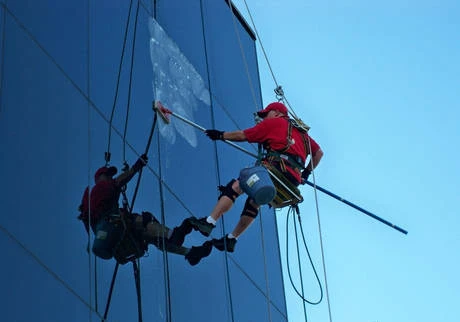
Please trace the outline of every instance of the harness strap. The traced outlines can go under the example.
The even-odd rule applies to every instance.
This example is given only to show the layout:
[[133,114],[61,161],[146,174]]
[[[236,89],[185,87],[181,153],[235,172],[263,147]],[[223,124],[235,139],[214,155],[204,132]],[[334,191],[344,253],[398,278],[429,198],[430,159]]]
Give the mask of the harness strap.
[[283,153],[287,151],[294,143],[294,141],[292,139],[292,124],[289,119],[288,122],[288,128],[287,139],[287,143],[285,147],[282,149],[278,151],[282,153]]
[[309,150],[306,136],[307,132],[303,128],[299,128],[298,124],[295,120],[289,119],[288,121],[287,142],[285,147],[279,150],[268,150],[266,156],[267,154],[267,161],[271,162],[275,161],[280,163],[281,170],[286,173],[286,166],[285,162],[287,161],[289,165],[294,169],[300,172],[305,169],[303,161],[301,157],[285,152],[294,144],[294,140],[292,138],[292,128],[295,127],[300,133],[302,138],[302,142],[304,146],[305,153],[306,157],[309,153]]
[[304,168],[302,165],[302,161],[301,157],[288,153],[281,153],[277,151],[271,150],[267,152],[267,160],[270,161],[276,161],[281,163],[281,161],[287,161],[292,168],[299,169],[301,172]]

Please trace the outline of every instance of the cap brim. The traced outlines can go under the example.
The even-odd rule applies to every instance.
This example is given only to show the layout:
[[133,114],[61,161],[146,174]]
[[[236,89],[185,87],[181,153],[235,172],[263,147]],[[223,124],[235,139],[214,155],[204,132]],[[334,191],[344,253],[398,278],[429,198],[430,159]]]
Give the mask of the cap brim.
[[264,118],[268,113],[269,112],[264,111],[261,111],[257,112],[257,115],[260,117]]

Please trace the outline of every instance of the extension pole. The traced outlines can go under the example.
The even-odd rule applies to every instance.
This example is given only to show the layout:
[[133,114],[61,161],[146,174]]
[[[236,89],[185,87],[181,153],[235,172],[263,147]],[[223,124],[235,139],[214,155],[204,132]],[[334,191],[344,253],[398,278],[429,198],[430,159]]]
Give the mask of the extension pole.
[[386,220],[381,218],[366,210],[356,205],[325,189],[308,181],[305,181],[305,183],[332,197],[346,204],[375,219],[396,230],[402,233],[407,235],[407,231],[393,224]]
[[[173,112],[166,108],[158,101],[156,101],[154,107],[154,109],[158,111],[165,122],[169,123],[169,119],[168,121],[167,116],[169,114],[194,127],[198,129],[203,132],[207,131],[206,130],[205,128],[191,121],[184,117]],[[256,158],[257,158],[257,155],[248,151],[247,150],[232,142],[231,141],[223,140],[224,142],[241,151],[247,154]]]
[[[305,183],[334,198],[346,204],[379,221],[387,225],[392,228],[397,230],[404,234],[408,233],[407,231],[381,218],[358,206],[340,197],[335,194],[330,192],[323,188],[308,181],[305,182]],[[173,112],[166,108],[158,101],[156,101],[153,108],[158,112],[165,122],[169,123],[169,119],[167,117],[168,113],[188,124],[204,132],[206,129],[199,125]],[[255,157],[257,160],[258,156],[257,155],[248,151],[236,144],[226,140],[222,140],[226,143],[249,155]],[[295,195],[292,191],[288,188],[279,180],[289,191]]]

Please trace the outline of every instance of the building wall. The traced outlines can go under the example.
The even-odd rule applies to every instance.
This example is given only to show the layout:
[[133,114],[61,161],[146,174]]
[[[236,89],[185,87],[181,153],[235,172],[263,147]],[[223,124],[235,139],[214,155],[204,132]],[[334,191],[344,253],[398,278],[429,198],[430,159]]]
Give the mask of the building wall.
[[[4,254],[0,272],[2,321],[97,321],[104,313],[115,262],[96,259],[86,251],[88,240],[82,224],[76,219],[83,190],[93,184],[93,172],[105,163],[104,152],[111,152],[110,164],[122,169],[124,160],[131,164],[145,151],[153,119],[152,100],[159,99],[170,109],[203,127],[227,130],[243,129],[253,125],[252,113],[262,107],[254,39],[224,0],[141,1],[137,15],[137,1],[112,1],[0,0],[0,138],[2,150],[0,176],[3,180],[2,199],[3,214],[0,218],[0,244]],[[151,245],[147,256],[140,260],[143,321],[287,321],[287,316],[274,211],[264,207],[254,225],[239,239],[235,253],[229,254],[215,250],[197,266],[190,266],[182,256],[163,253]],[[203,217],[209,214],[218,196],[217,185],[224,185],[244,167],[253,164],[253,157],[221,142],[213,143],[198,129],[171,116],[171,124],[157,122],[149,151],[149,165],[143,172],[134,205],[134,212],[148,210],[168,226],[173,227],[189,216]],[[109,321],[136,321],[138,307],[131,264],[119,267],[108,316]],[[210,237],[218,238],[232,230],[239,217],[244,201],[242,196],[218,225]],[[207,239],[194,231],[185,241],[186,246],[199,245]],[[132,201],[136,178],[127,187],[128,198]],[[257,154],[256,146],[241,144],[247,150]]]

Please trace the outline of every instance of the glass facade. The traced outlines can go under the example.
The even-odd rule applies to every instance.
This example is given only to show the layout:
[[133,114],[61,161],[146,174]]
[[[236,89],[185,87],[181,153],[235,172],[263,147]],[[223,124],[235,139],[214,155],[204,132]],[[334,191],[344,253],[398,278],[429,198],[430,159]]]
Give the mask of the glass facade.
[[[110,164],[121,170],[124,160],[132,165],[146,149],[154,117],[153,100],[161,100],[166,107],[201,127],[226,130],[243,129],[255,125],[251,114],[262,107],[254,36],[236,11],[225,0],[110,1],[0,0],[0,136],[2,151],[0,174],[3,180],[2,206],[4,211],[0,219],[0,244],[5,254],[0,270],[2,321],[98,321],[104,314],[115,265],[114,261],[97,259],[86,251],[88,240],[82,223],[77,220],[79,206],[84,188],[94,185],[93,173],[105,163],[105,152],[111,152]],[[287,321],[287,317],[277,232],[274,212],[264,206],[257,220],[239,239],[235,252],[230,254],[215,249],[196,266],[190,266],[183,256],[162,252],[152,246],[140,262],[142,315],[144,321]],[[196,127],[171,116],[169,125],[158,119],[148,153],[149,162],[142,174],[134,205],[134,212],[149,211],[169,227],[177,226],[188,216],[203,217],[210,213],[218,196],[217,187],[237,177],[240,169],[254,163],[253,157],[221,142],[213,143]],[[108,321],[135,321],[139,313],[132,266],[128,263],[119,267],[108,313]],[[241,197],[218,224],[210,237],[218,238],[231,231],[239,218],[245,197]],[[197,232],[192,232],[185,240],[185,246],[201,245],[207,239]],[[127,195],[131,202],[135,192],[136,178],[128,184]],[[256,146],[241,144],[248,152],[257,153]]]

